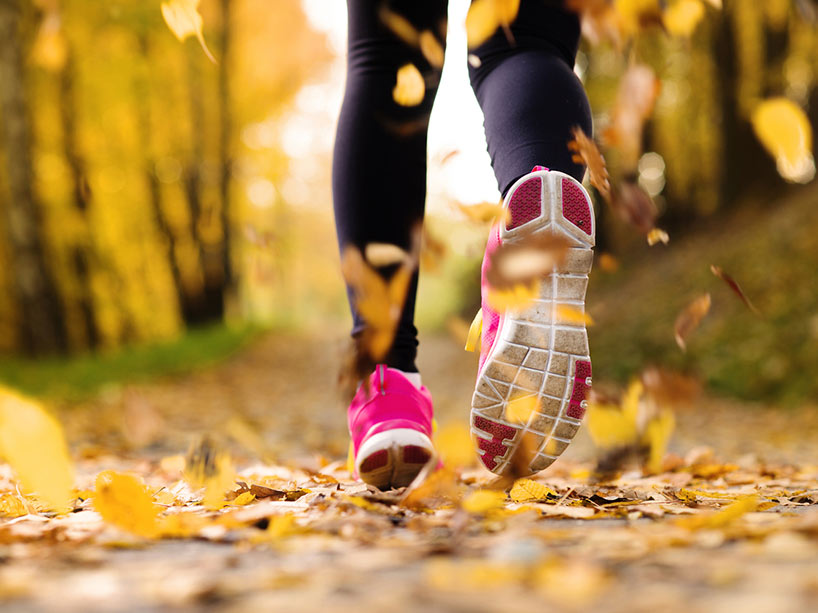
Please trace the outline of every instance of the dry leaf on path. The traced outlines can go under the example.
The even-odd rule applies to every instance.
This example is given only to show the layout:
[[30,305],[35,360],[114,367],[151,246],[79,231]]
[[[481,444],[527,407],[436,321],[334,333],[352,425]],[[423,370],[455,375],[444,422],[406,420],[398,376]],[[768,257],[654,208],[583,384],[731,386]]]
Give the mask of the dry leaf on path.
[[710,309],[711,303],[711,298],[709,293],[698,297],[688,304],[678,315],[674,325],[674,334],[676,342],[680,348],[684,351],[686,350],[686,341],[689,336],[699,325],[702,319],[706,316]]

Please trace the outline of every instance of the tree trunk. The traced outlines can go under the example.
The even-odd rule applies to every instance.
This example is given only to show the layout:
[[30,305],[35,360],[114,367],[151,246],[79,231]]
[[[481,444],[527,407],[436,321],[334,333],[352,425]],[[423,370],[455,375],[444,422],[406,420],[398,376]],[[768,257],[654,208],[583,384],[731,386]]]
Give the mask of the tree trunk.
[[64,312],[52,273],[48,266],[42,227],[42,211],[33,190],[32,137],[25,89],[24,66],[21,30],[21,16],[22,4],[20,0],[0,0],[0,125],[5,149],[10,201],[5,209],[7,236],[13,260],[13,287],[20,316],[20,333],[23,349],[33,355],[67,351],[67,342]]
[[95,318],[94,299],[90,273],[92,263],[96,261],[93,235],[89,219],[88,210],[91,203],[91,193],[86,171],[86,162],[79,149],[76,120],[75,78],[73,52],[69,47],[65,64],[60,72],[60,112],[63,134],[64,154],[69,167],[73,186],[73,203],[77,213],[83,223],[83,233],[71,248],[71,257],[79,291],[78,302],[83,322],[86,347],[97,348],[101,341],[100,333]]
[[218,67],[218,88],[220,135],[219,145],[220,173],[220,191],[221,209],[220,214],[223,236],[222,268],[224,277],[225,297],[231,299],[235,292],[235,281],[231,257],[232,247],[231,205],[230,192],[233,159],[231,148],[232,130],[229,80],[232,38],[231,33],[232,17],[231,10],[232,0],[220,0],[222,23],[220,41],[221,56]]

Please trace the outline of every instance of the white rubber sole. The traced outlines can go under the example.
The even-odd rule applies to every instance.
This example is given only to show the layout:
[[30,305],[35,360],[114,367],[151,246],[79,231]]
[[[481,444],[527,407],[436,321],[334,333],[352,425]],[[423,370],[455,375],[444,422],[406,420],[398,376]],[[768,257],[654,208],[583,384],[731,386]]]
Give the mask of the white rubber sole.
[[434,454],[431,439],[420,431],[406,428],[388,430],[372,435],[361,444],[356,459],[355,468],[361,480],[380,489],[403,487],[409,485]]
[[[551,232],[565,236],[571,243],[565,262],[540,282],[537,297],[533,305],[522,311],[508,312],[502,317],[495,341],[478,375],[471,411],[471,431],[484,465],[493,472],[503,475],[520,443],[525,437],[527,457],[522,460],[532,474],[546,468],[565,450],[579,428],[586,404],[585,396],[591,384],[591,371],[587,333],[584,322],[565,314],[584,313],[584,304],[595,239],[595,225],[592,201],[583,187],[570,176],[554,171],[537,171],[520,178],[509,191],[503,204],[507,209],[520,187],[531,219],[512,228],[501,227],[500,240],[512,242],[533,234]],[[524,424],[508,419],[507,410],[510,400],[536,397],[535,407]],[[529,211],[539,185],[540,215]],[[583,198],[587,207],[588,215],[581,212]],[[520,471],[520,461],[515,461],[515,469]]]

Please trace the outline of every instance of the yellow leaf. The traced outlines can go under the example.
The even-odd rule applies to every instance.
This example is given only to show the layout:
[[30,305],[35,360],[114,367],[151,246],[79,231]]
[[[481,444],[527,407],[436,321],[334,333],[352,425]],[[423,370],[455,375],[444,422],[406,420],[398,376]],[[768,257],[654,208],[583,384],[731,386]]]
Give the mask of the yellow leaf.
[[726,507],[716,512],[702,515],[698,515],[681,519],[677,523],[682,526],[689,529],[718,529],[726,526],[747,513],[758,510],[760,503],[760,499],[758,495],[755,494],[739,498]]
[[161,8],[162,15],[167,25],[180,41],[184,41],[188,37],[192,35],[196,37],[208,58],[215,63],[215,59],[207,47],[202,33],[203,21],[198,11],[199,0],[170,0],[162,3]]
[[243,492],[236,497],[231,503],[232,505],[237,506],[243,506],[252,503],[255,499],[255,495],[251,492]]
[[539,283],[537,279],[533,279],[529,284],[520,283],[513,286],[509,289],[498,289],[490,286],[486,298],[488,303],[491,308],[498,312],[503,312],[511,310],[522,310],[531,305],[537,296]]
[[669,243],[669,236],[667,232],[659,228],[652,228],[647,235],[647,241],[650,246],[652,246],[660,242],[666,245]]
[[675,419],[673,413],[669,411],[663,411],[661,414],[652,419],[647,423],[643,437],[649,448],[649,455],[647,465],[648,470],[652,473],[657,473],[661,472],[663,460],[667,449],[667,445],[675,426]]
[[412,64],[407,64],[398,69],[396,85],[393,90],[393,98],[396,103],[402,106],[415,106],[421,103],[425,96],[425,82],[423,77],[417,68]]
[[509,495],[512,501],[520,503],[527,502],[545,500],[550,497],[555,498],[559,497],[555,491],[543,484],[526,478],[523,478],[516,481],[510,491]]
[[690,37],[704,16],[704,7],[700,0],[677,0],[666,9],[663,15],[663,22],[668,32],[672,35],[682,37]]
[[440,455],[442,461],[448,468],[457,468],[470,466],[474,463],[476,456],[468,427],[460,423],[451,423],[441,428],[434,436],[435,447]]
[[420,33],[419,42],[420,50],[431,66],[438,68],[442,68],[445,54],[442,46],[433,33],[429,30],[425,30]]
[[538,397],[535,393],[534,395],[518,397],[512,398],[508,403],[505,409],[505,419],[510,422],[521,424],[527,424],[532,414],[538,409],[539,405]]
[[0,387],[0,456],[10,465],[25,491],[32,492],[58,512],[65,512],[69,510],[72,497],[73,469],[62,430],[58,422],[34,401],[17,394],[6,388]]
[[474,0],[471,4],[466,19],[467,42],[469,49],[478,46],[494,34],[498,27],[508,28],[516,17],[519,10],[520,0]]
[[506,500],[506,496],[504,492],[493,490],[476,490],[467,496],[462,502],[462,508],[470,513],[477,514],[485,514],[503,508]]
[[638,389],[632,385],[625,397],[622,407],[613,405],[590,402],[585,420],[589,434],[596,445],[601,448],[607,449],[627,446],[638,440],[639,436],[636,420],[638,408],[638,395],[633,392]]
[[158,517],[161,510],[153,501],[152,495],[142,481],[137,476],[111,471],[103,471],[96,477],[93,501],[94,507],[106,522],[143,537],[154,538],[160,533]]
[[19,496],[12,494],[4,494],[0,496],[0,516],[14,518],[28,514],[29,512],[24,500]]
[[467,338],[465,346],[465,350],[471,352],[477,351],[480,347],[482,334],[482,308],[478,310],[478,311],[468,330]]
[[581,310],[569,305],[557,304],[556,308],[556,312],[558,323],[577,324],[581,324],[591,326],[594,324],[593,318],[588,314]]
[[778,171],[786,180],[801,183],[808,183],[815,175],[815,164],[812,152],[812,128],[804,111],[792,101],[782,97],[762,101],[752,113],[751,121],[756,134],[763,145],[776,160]]

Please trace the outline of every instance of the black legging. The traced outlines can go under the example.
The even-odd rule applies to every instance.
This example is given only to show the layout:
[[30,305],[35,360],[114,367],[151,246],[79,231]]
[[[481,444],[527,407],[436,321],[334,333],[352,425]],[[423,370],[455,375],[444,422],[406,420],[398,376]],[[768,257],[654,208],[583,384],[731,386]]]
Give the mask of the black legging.
[[[347,83],[336,136],[332,180],[336,225],[340,247],[351,244],[362,250],[370,242],[389,243],[409,249],[412,229],[423,218],[426,193],[426,155],[428,121],[441,72],[431,66],[418,49],[408,45],[382,23],[382,7],[406,18],[419,30],[430,29],[443,45],[446,31],[447,0],[348,0],[349,28]],[[580,34],[578,16],[562,9],[560,0],[522,0],[517,20],[511,25],[512,43],[502,29],[471,52],[481,60],[478,67],[469,66],[470,80],[482,110],[489,153],[500,190],[504,195],[513,182],[539,164],[568,173],[580,180],[585,168],[572,161],[567,145],[572,126],[580,125],[586,133],[591,134],[590,108],[583,87],[572,71]],[[414,274],[393,346],[384,363],[408,372],[416,372],[417,330],[413,323],[418,274]],[[427,89],[423,101],[415,107],[400,106],[391,97],[399,67],[413,63],[425,78]],[[365,325],[349,295],[354,321],[353,336],[359,334]]]

